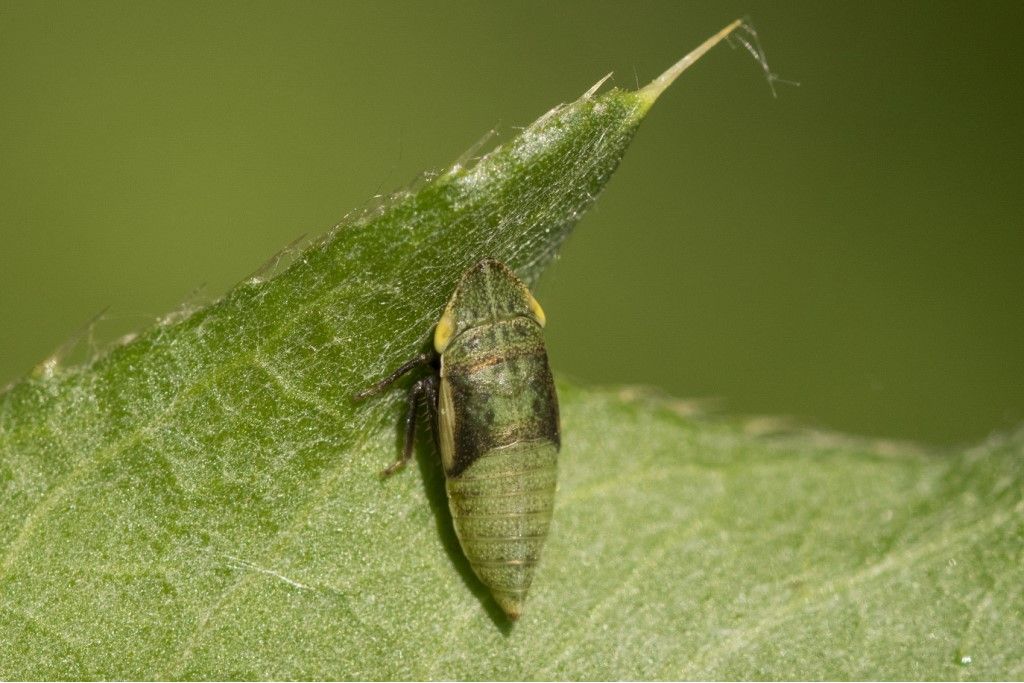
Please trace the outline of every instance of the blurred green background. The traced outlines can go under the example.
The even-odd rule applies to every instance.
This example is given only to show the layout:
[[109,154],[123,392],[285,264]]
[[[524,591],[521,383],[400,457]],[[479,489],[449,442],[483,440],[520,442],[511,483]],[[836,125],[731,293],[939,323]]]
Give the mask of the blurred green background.
[[0,17],[0,385],[26,372],[106,306],[109,310],[93,334],[96,342],[139,328],[183,302],[214,299],[301,233],[320,233],[373,196],[407,184],[422,170],[445,166],[494,126],[504,139],[557,103],[574,98],[612,69],[619,87],[644,83],[731,19],[750,14],[775,72],[802,83],[772,97],[757,64],[742,51],[718,47],[658,102],[613,182],[537,289],[549,317],[549,348],[556,371],[595,384],[644,383],[683,397],[714,397],[727,412],[795,416],[805,423],[859,433],[947,444],[967,442],[1024,421],[1024,175],[1021,4],[746,2],[376,4],[372,3],[3,3]]

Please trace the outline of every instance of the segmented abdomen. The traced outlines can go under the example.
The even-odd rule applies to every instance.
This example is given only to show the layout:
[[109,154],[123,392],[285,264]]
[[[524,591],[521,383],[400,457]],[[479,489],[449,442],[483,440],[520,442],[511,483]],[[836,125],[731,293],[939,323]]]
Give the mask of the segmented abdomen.
[[475,573],[491,590],[497,602],[513,618],[521,612],[551,521],[557,474],[557,445],[550,440],[538,439],[497,448],[483,454],[457,476],[447,479],[448,498],[455,529],[463,549]]

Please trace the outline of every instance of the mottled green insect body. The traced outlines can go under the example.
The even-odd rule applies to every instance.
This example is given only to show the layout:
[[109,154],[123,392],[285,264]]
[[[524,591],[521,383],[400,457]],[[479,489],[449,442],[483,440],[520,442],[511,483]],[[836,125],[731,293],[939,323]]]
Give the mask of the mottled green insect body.
[[407,363],[357,397],[364,397],[381,390],[413,368],[431,363],[437,372],[417,381],[410,392],[404,455],[384,472],[390,474],[411,458],[417,406],[422,398],[430,409],[446,479],[449,504],[457,537],[472,568],[510,618],[520,616],[547,535],[552,515],[560,440],[557,399],[542,336],[545,315],[526,287],[508,267],[493,259],[484,259],[465,271],[436,327],[434,337],[436,355],[425,354]]
[[557,399],[542,337],[543,314],[533,297],[509,269],[497,261],[485,260],[472,267],[463,277],[439,323],[434,344],[440,355],[440,391],[437,420],[438,438],[446,476],[449,503],[457,535],[471,566],[509,616],[515,619],[521,612],[550,524],[556,484],[557,454],[560,444]]

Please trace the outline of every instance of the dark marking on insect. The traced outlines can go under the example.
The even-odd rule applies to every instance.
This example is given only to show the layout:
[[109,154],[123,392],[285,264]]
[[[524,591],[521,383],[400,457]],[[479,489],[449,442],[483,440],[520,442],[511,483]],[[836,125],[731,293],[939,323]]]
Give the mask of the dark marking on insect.
[[383,391],[408,372],[421,367],[431,367],[431,373],[414,383],[409,392],[404,447],[400,458],[383,471],[388,476],[406,464],[412,456],[418,406],[426,404],[444,468],[449,504],[458,540],[474,571],[512,620],[520,617],[550,525],[555,493],[560,432],[557,398],[542,336],[546,316],[527,288],[507,266],[493,259],[483,259],[465,271],[434,331],[434,353],[420,354],[354,397],[359,400]]

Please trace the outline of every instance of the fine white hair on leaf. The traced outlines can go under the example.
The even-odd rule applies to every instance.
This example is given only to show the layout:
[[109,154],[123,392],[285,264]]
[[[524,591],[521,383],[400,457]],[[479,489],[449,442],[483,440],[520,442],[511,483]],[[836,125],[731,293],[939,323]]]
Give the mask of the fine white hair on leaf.
[[278,273],[285,269],[302,252],[304,247],[309,243],[309,233],[303,233],[297,237],[270,257],[251,274],[242,281],[247,284],[258,284],[273,278]]
[[62,366],[74,360],[79,350],[83,349],[88,358],[95,355],[97,346],[94,335],[97,325],[106,318],[109,310],[109,305],[92,316],[77,330],[73,333],[52,353],[37,364],[33,370],[33,375],[40,377],[53,377]]
[[727,40],[731,47],[735,48],[737,43],[743,48],[757,61],[763,72],[772,94],[775,98],[779,97],[774,84],[781,83],[799,87],[799,82],[780,78],[769,66],[766,54],[756,30],[748,17],[744,17],[736,30],[728,36]]
[[588,99],[594,96],[597,92],[607,81],[613,77],[613,73],[610,72],[598,81],[589,89],[583,94],[582,98]]
[[228,555],[224,557],[229,560],[229,565],[239,569],[252,571],[272,577],[293,587],[302,590],[311,590],[311,587],[288,577],[276,571],[261,567],[252,562]]

